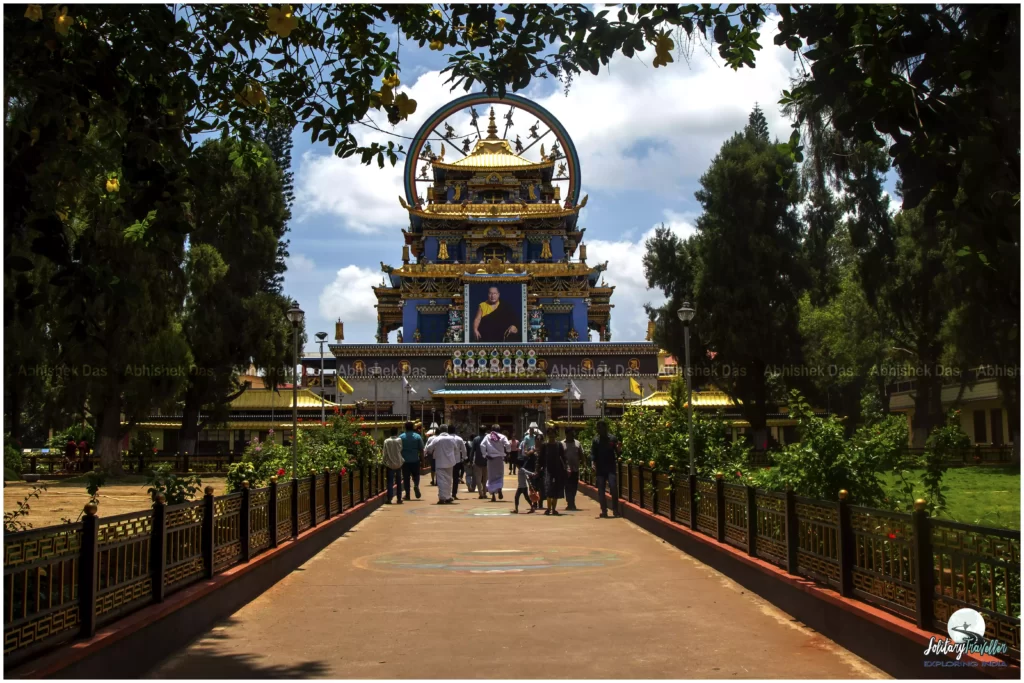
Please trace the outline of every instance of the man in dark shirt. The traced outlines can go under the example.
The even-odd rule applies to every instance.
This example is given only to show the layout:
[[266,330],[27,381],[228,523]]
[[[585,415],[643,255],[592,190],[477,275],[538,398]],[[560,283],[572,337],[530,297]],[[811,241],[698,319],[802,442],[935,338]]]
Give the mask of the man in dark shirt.
[[609,434],[607,422],[602,419],[597,424],[598,435],[592,440],[591,457],[595,472],[601,510],[600,517],[604,518],[608,517],[604,486],[609,485],[611,491],[613,512],[617,516],[619,512],[617,476],[617,457],[622,449],[620,443],[614,435]]

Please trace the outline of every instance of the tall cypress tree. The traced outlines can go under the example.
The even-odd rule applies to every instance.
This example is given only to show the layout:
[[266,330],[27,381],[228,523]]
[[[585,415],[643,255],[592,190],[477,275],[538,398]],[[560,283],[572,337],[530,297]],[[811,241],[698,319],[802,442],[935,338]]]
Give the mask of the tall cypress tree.
[[770,135],[766,119],[762,111],[756,102],[754,107],[748,117],[748,124],[744,132],[748,137],[766,142],[770,142]]

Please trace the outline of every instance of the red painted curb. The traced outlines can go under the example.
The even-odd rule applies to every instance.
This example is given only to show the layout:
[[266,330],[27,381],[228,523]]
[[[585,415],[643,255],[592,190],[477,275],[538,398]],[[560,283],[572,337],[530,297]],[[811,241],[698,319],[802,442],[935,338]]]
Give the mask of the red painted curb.
[[91,639],[75,641],[65,645],[33,662],[25,662],[12,673],[15,678],[45,678],[53,676],[67,667],[116,643],[146,626],[210,594],[225,585],[236,581],[275,558],[283,555],[300,546],[301,542],[365,509],[366,505],[386,497],[386,493],[382,492],[304,531],[295,539],[289,539],[276,547],[263,552],[246,562],[234,566],[218,574],[211,579],[198,582],[171,595],[162,602],[147,606],[99,629]]
[[[808,579],[793,575],[771,563],[748,555],[744,552],[660,515],[656,515],[634,503],[619,497],[619,505],[627,507],[634,513],[639,514],[708,547],[727,554],[733,559],[785,583],[814,597],[836,606],[858,617],[871,622],[921,645],[922,653],[932,637],[940,634],[920,629],[914,624],[901,619],[890,613],[860,601],[844,597],[837,592]],[[994,677],[1021,679],[1020,665],[1011,664],[1006,667],[984,667],[985,673]],[[963,659],[979,662],[1002,661],[995,657],[965,653]],[[581,481],[578,487],[588,489],[596,500],[598,494],[596,487]],[[606,493],[606,500],[610,501],[612,497]]]

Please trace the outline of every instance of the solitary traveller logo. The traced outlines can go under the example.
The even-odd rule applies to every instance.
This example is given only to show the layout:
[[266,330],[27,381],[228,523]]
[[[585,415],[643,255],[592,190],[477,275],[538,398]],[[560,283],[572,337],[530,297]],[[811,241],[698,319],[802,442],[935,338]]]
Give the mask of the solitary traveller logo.
[[[985,620],[979,612],[970,608],[962,608],[953,613],[947,621],[948,638],[932,637],[924,653],[926,655],[955,655],[955,659],[959,662],[965,653],[985,655],[1001,655],[1009,651],[1006,644],[996,640],[985,639]],[[1002,662],[982,662],[983,666],[988,665],[997,666],[1006,664]],[[941,661],[926,662],[926,664],[935,666],[944,665]]]

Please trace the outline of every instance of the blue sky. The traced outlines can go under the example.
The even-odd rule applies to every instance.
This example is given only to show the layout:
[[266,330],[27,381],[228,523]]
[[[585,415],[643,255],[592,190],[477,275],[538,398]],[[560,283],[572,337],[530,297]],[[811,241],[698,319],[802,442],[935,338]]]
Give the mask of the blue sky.
[[[756,68],[735,72],[697,46],[688,62],[682,59],[656,70],[648,64],[654,52],[640,53],[641,59],[617,57],[597,76],[586,74],[577,77],[567,95],[554,79],[539,80],[521,95],[535,100],[561,120],[575,143],[581,159],[582,191],[591,197],[581,216],[590,263],[609,261],[606,281],[616,287],[612,317],[613,340],[642,340],[647,328],[642,304],[663,302],[661,291],[647,290],[642,268],[643,241],[662,222],[684,237],[690,234],[700,207],[694,198],[701,176],[724,141],[743,126],[756,101],[765,112],[772,134],[787,140],[792,127],[778,110],[777,101],[798,67],[790,51],[773,46],[768,21]],[[284,290],[305,309],[307,337],[324,330],[333,339],[335,319],[345,321],[346,342],[373,342],[376,328],[375,299],[370,287],[381,283],[380,263],[401,265],[402,230],[408,221],[399,204],[402,162],[396,168],[361,165],[357,159],[337,159],[327,144],[311,144],[308,137],[297,130],[294,136],[293,165],[296,195],[289,235],[291,244]],[[401,90],[418,102],[417,112],[394,129],[375,111],[374,122],[396,134],[411,136],[432,112],[464,92],[444,85],[445,54],[402,44]],[[361,142],[386,141],[388,137],[366,127]]]

